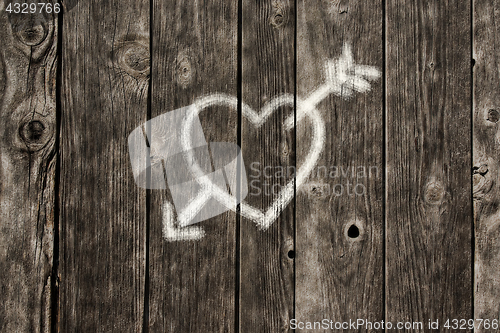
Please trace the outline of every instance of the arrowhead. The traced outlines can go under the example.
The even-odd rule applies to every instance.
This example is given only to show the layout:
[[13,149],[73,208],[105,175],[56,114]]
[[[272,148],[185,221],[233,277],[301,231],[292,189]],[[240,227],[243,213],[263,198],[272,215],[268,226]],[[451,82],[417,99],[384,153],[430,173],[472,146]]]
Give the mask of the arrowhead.
[[205,233],[203,229],[199,227],[191,227],[179,228],[175,225],[174,210],[173,206],[169,201],[165,201],[163,208],[163,227],[162,229],[165,240],[170,242],[177,241],[181,241],[198,240],[204,237]]
[[344,44],[343,53],[338,59],[327,61],[325,66],[326,76],[326,83],[334,94],[347,98],[351,96],[354,91],[361,92],[366,92],[370,90],[371,86],[368,80],[377,80],[381,75],[380,71],[375,66],[359,65],[355,64],[353,57],[351,48],[349,44]]

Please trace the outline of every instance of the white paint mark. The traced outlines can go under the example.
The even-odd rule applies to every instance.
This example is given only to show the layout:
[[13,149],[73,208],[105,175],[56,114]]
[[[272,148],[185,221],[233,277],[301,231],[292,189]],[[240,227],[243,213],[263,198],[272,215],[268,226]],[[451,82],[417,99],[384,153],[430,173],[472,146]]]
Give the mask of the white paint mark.
[[[261,210],[250,205],[245,202],[240,202],[240,214],[257,224],[259,228],[264,230],[270,227],[294,196],[294,187],[300,188],[304,184],[317,162],[323,150],[325,139],[325,124],[316,106],[331,93],[348,99],[355,92],[368,92],[371,87],[368,80],[377,80],[380,76],[380,72],[376,67],[361,65],[355,65],[350,46],[345,43],[342,56],[336,60],[328,60],[325,65],[326,82],[317,89],[305,100],[297,99],[297,114],[296,118],[299,123],[306,115],[311,122],[313,131],[311,149],[303,164],[298,169],[296,178],[287,183],[277,197],[266,210]],[[191,132],[200,112],[209,106],[220,105],[237,110],[239,101],[236,97],[223,94],[215,94],[210,96],[199,98],[190,108],[184,120],[181,130],[181,140],[182,150],[188,167],[203,190],[185,208],[179,215],[178,223],[180,227],[189,225],[191,220],[212,197],[227,208],[236,212],[237,200],[238,195],[231,195],[213,183],[197,163],[193,153],[193,143],[191,139]],[[286,105],[294,105],[294,95],[283,94],[268,102],[258,113],[246,104],[242,103],[242,115],[257,128],[263,125],[273,112]],[[191,227],[183,229],[175,229],[173,217],[173,206],[167,202],[164,208],[164,237],[168,240],[191,240],[203,237],[203,230]],[[284,122],[286,131],[296,127],[293,113]]]
[[205,233],[201,227],[196,227],[178,228],[175,226],[174,211],[173,205],[169,202],[167,200],[164,204],[162,209],[163,213],[163,237],[168,241],[179,241],[198,240],[204,237]]
[[[302,101],[298,100],[298,109],[311,120],[313,128],[313,137],[311,149],[303,165],[299,167],[296,178],[287,183],[270,206],[264,212],[244,202],[240,202],[240,214],[254,222],[262,229],[266,229],[274,222],[281,212],[289,203],[293,197],[295,184],[298,189],[305,181],[316,164],[322,151],[325,139],[324,123],[319,113],[315,107]],[[234,97],[220,94],[216,94],[202,98],[195,102],[191,112],[187,115],[181,131],[182,135],[181,142],[188,166],[193,174],[193,178],[197,180],[203,190],[201,194],[187,208],[194,211],[198,203],[205,203],[208,199],[213,198],[229,209],[236,211],[236,198],[213,184],[204,174],[193,155],[191,136],[192,124],[202,110],[212,105],[225,105],[237,110],[238,100]],[[259,113],[251,109],[247,104],[242,104],[242,115],[258,129],[274,111],[285,105],[294,105],[293,95],[281,95],[266,104]],[[180,222],[181,226],[190,223],[185,217],[197,215],[185,209],[180,215],[184,219]],[[287,120],[294,118],[292,113]]]
[[[317,105],[330,94],[336,95],[346,99],[352,96],[354,92],[368,92],[371,88],[369,81],[377,80],[381,75],[380,71],[375,66],[359,65],[355,65],[350,45],[344,43],[343,52],[340,58],[328,60],[325,65],[326,82],[314,91],[304,102],[306,108],[301,110],[297,109],[297,121],[299,122],[305,115],[304,111],[307,109]],[[294,127],[293,118],[289,118],[285,123],[285,127],[287,130]]]
[[178,223],[180,227],[184,227],[190,224],[190,223],[194,218],[201,210],[206,203],[210,200],[211,196],[210,192],[206,188],[202,188],[199,193],[183,210],[178,217]]

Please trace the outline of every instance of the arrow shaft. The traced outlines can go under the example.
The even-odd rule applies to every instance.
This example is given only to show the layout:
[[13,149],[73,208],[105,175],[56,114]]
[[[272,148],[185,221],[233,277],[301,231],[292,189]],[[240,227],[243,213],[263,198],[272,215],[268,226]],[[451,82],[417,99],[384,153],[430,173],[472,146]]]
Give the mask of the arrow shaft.
[[[297,123],[301,121],[308,112],[312,110],[323,100],[330,94],[333,92],[332,86],[328,84],[323,84],[311,94],[308,98],[303,101],[299,101],[298,104],[296,118]],[[294,121],[296,120],[292,117],[285,120],[285,129],[288,130],[292,129],[295,125]]]

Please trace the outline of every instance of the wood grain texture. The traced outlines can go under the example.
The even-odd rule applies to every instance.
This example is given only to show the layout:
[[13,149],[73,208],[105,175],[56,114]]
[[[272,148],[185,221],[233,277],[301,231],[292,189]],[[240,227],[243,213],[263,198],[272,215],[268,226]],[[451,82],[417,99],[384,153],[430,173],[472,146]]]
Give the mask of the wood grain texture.
[[[422,321],[426,325],[429,319],[442,322],[448,318],[472,318],[471,267],[471,224],[472,218],[471,195],[471,87],[470,30],[471,24],[470,3],[466,1],[391,1],[387,1],[387,62],[387,176],[386,309],[388,321]],[[428,330],[415,329],[415,333]]]
[[[9,14],[5,10],[9,0],[0,0],[0,119],[0,332],[291,332],[290,320],[319,321],[324,318],[342,322],[361,318],[373,322],[423,322],[411,332],[428,332],[428,320],[439,320],[442,329],[446,319],[500,319],[500,78],[498,48],[500,5],[496,0],[296,0],[206,0],[202,1],[122,0],[64,0],[64,14]],[[265,211],[300,169],[310,152],[314,133],[310,119],[299,119],[296,128],[285,130],[284,120],[300,111],[299,104],[325,82],[325,61],[342,56],[344,45],[351,45],[354,63],[378,67],[384,75],[366,92],[330,95],[316,106],[327,131],[322,154],[308,179],[265,231],[253,221],[230,210],[193,226],[205,230],[200,240],[169,240],[165,232],[166,206],[173,201],[174,182],[165,189],[142,189],[133,178],[127,136],[146,121],[218,93],[238,97],[238,106],[213,105],[201,111],[199,117],[210,155],[209,168],[214,171],[228,158],[215,153],[215,141],[241,145],[248,186],[247,204]],[[295,101],[277,108],[261,126],[254,125],[242,111],[244,103],[258,113],[275,98],[288,93]],[[168,159],[162,159],[164,175],[186,174],[186,169],[167,169]],[[168,139],[162,149],[176,149]],[[363,327],[348,332],[375,332]],[[483,326],[474,332],[492,332]],[[177,219],[181,209],[177,206],[173,215]]]
[[[500,212],[498,208],[500,203],[500,177],[499,173],[500,131],[498,122],[500,117],[500,94],[498,87],[500,80],[498,64],[499,58],[497,50],[500,45],[497,39],[500,29],[496,23],[496,18],[500,17],[500,4],[494,1],[476,0],[474,3],[473,57],[475,61],[474,72],[473,117],[473,187],[475,222],[475,247],[474,318],[479,319],[500,320],[500,282],[498,278],[500,271]],[[484,327],[475,332],[488,332]]]
[[142,332],[145,280],[146,234],[146,191],[136,186],[132,173],[126,138],[130,132],[147,120],[147,108],[149,69],[149,2],[140,0],[121,1],[82,1],[63,16],[61,107],[60,248],[60,306],[59,331],[64,332]]
[[[317,106],[326,127],[324,150],[316,167],[302,190],[297,192],[297,277],[296,316],[299,321],[312,321],[327,318],[337,321],[347,321],[361,318],[374,322],[383,320],[383,280],[383,197],[384,193],[383,162],[384,141],[383,132],[383,86],[380,79],[371,83],[373,89],[365,93],[355,92],[351,97],[331,95]],[[344,45],[351,45],[355,63],[374,66],[381,70],[383,64],[382,1],[367,2],[361,1],[340,2],[318,1],[299,1],[297,78],[299,98],[304,99],[326,81],[325,64],[328,59],[336,59],[342,55]],[[311,145],[311,124],[305,121],[298,124],[297,145],[297,157],[299,166],[308,153]],[[345,331],[366,332],[365,328]]]
[[51,328],[51,303],[54,277],[52,273],[54,241],[55,174],[56,156],[55,143],[57,135],[56,115],[57,31],[57,16],[46,14],[14,14],[1,10],[0,15],[0,30],[2,37],[2,46],[0,50],[1,73],[0,90],[0,116],[2,120],[0,140],[0,288],[0,332],[49,332]]
[[[242,217],[240,236],[241,241],[240,252],[240,332],[289,332],[289,322],[293,317],[294,287],[294,258],[288,256],[289,251],[294,251],[294,201],[284,207],[278,217],[267,230],[261,230],[249,219]],[[285,0],[273,1],[242,1],[242,79],[241,86],[243,102],[262,114],[262,108],[276,97],[286,94],[294,94],[295,86],[295,6],[293,1]],[[295,174],[288,174],[289,167],[295,167],[295,129],[287,130],[283,124],[286,119],[295,112],[295,105],[291,104],[277,108],[259,129],[243,116],[241,123],[241,143],[249,185],[249,193],[245,200],[248,204],[265,211]]]
[[[201,240],[174,241],[170,242],[162,236],[162,226],[165,202],[172,202],[172,184],[168,184],[169,190],[155,190],[151,192],[150,219],[150,244],[149,253],[150,287],[148,304],[150,311],[148,325],[149,332],[233,332],[235,328],[235,297],[236,215],[232,212],[227,212],[196,225],[204,229],[205,235]],[[152,82],[151,118],[190,105],[200,97],[218,93],[237,96],[237,55],[238,11],[237,2],[230,0],[210,0],[206,1],[153,1]],[[238,123],[237,111],[223,106],[213,106],[200,111],[200,120],[207,142],[236,142]],[[180,171],[165,168],[167,177],[173,172]],[[175,217],[181,213],[177,206]],[[167,147],[171,142],[164,142]]]

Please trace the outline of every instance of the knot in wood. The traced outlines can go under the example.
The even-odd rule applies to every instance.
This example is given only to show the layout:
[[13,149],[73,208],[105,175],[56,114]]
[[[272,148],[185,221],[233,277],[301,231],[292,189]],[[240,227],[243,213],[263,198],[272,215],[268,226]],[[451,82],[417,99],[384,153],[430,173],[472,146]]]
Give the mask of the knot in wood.
[[139,42],[132,41],[124,44],[117,52],[118,62],[120,66],[131,75],[137,78],[141,77],[148,76],[150,72],[150,56],[149,47]]
[[25,126],[24,127],[24,133],[27,133],[26,134],[25,138],[29,141],[38,141],[42,136],[45,129],[45,126],[39,121],[31,121]]
[[304,186],[307,192],[309,197],[314,198],[319,198],[328,197],[331,193],[329,184],[327,184],[319,182],[310,182]]
[[498,122],[500,118],[500,114],[497,110],[493,109],[489,109],[487,115],[487,120],[491,122],[496,123]]
[[279,26],[283,25],[284,19],[282,14],[280,13],[278,13],[274,15],[272,19],[272,23],[275,27],[279,27]]
[[354,224],[348,228],[347,234],[349,238],[355,238],[359,237],[360,231],[359,233],[359,228]]
[[47,143],[52,136],[50,132],[50,126],[42,120],[38,119],[34,119],[26,122],[21,125],[19,129],[19,134],[22,139],[30,151],[36,151],[42,149]]
[[474,174],[473,177],[473,191],[480,190],[485,190],[486,187],[488,187],[487,190],[490,190],[491,184],[492,186],[491,181],[486,180],[486,178],[482,175],[478,174]]
[[484,164],[482,164],[478,166],[474,166],[473,169],[473,174],[479,174],[483,176],[487,173],[489,169],[488,170],[488,165],[483,163]]
[[36,46],[42,43],[47,37],[48,33],[48,29],[46,20],[38,15],[28,15],[25,19],[17,21],[12,25],[13,32],[17,39],[22,43],[28,46]]
[[363,239],[364,231],[364,224],[361,220],[357,219],[353,220],[352,220],[345,224],[344,229],[344,235],[346,239],[352,242],[354,241],[358,241]]
[[178,56],[176,70],[177,82],[181,87],[185,88],[191,84],[194,75],[193,74],[193,68],[189,57],[186,55],[182,54]]
[[34,46],[38,45],[43,42],[46,36],[46,32],[41,25],[37,25],[39,26],[32,27],[22,30],[16,34],[19,40],[26,45],[30,46]]
[[446,192],[443,186],[440,182],[436,181],[432,181],[427,184],[425,188],[424,195],[424,200],[429,204],[434,205],[438,205],[442,203],[445,197]]
[[479,174],[474,174],[473,177],[473,199],[478,200],[483,199],[493,188],[493,183],[491,180],[487,180],[483,175]]
[[142,47],[142,48],[131,49],[127,52],[125,54],[124,60],[130,68],[138,72],[143,72],[149,69],[149,52],[146,48]]
[[290,155],[290,150],[286,141],[284,141],[283,143],[282,141],[280,152],[281,157],[287,160]]
[[270,24],[277,28],[281,27],[286,24],[288,20],[287,17],[287,12],[286,5],[282,3],[278,2],[274,2],[273,5],[273,10],[272,14],[270,18]]

